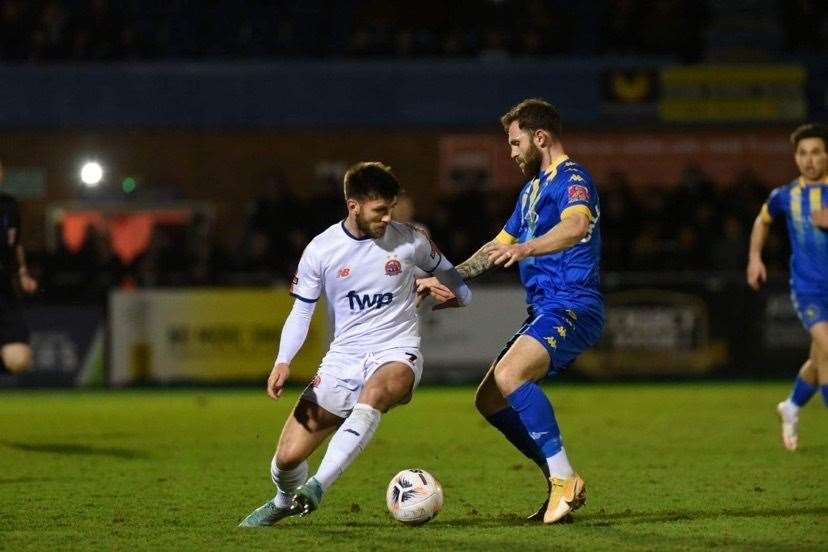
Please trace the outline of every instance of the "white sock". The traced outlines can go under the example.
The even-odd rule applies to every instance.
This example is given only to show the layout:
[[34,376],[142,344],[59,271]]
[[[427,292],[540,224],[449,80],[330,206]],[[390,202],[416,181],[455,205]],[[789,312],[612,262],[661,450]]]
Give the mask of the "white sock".
[[294,468],[289,470],[283,470],[277,467],[275,455],[271,462],[271,478],[273,482],[277,487],[277,493],[272,501],[278,507],[282,508],[290,506],[294,492],[301,485],[305,482],[308,472],[308,465],[306,460]]
[[561,450],[552,456],[547,458],[547,462],[551,476],[560,479],[566,479],[575,474],[564,449],[562,446]]
[[317,480],[325,492],[330,487],[364,449],[373,436],[381,418],[381,412],[366,404],[357,403],[352,411],[330,440],[328,447],[316,474],[312,477]]

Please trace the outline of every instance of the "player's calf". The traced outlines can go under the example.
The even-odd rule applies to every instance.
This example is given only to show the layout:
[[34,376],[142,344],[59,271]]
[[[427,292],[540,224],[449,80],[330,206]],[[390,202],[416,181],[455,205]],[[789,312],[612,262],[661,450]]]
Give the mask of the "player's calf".
[[494,365],[492,365],[476,391],[474,399],[475,408],[485,419],[505,409],[509,406],[499,389],[494,378]]

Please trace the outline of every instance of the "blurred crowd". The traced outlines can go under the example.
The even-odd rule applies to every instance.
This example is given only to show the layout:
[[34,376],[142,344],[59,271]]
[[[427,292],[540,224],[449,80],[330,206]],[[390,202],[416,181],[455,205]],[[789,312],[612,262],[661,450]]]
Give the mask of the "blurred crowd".
[[[688,167],[683,173],[681,181],[672,186],[632,187],[623,173],[615,173],[605,182],[598,183],[601,196],[602,254],[602,270],[609,271],[743,271],[746,265],[748,241],[753,221],[771,189],[756,174],[745,172],[733,183],[716,183],[697,167]],[[430,228],[438,244],[448,252],[452,260],[459,262],[499,232],[514,208],[515,192],[466,193],[447,198],[434,210],[417,218]],[[767,260],[771,266],[781,267],[786,263],[788,254],[784,232],[772,232],[766,251]]]
[[[269,177],[269,192],[250,203],[241,242],[229,246],[218,241],[222,229],[215,229],[208,218],[197,216],[186,226],[155,226],[149,248],[128,264],[120,261],[106,235],[90,227],[81,248],[73,253],[63,243],[52,253],[29,251],[30,265],[42,281],[42,301],[102,302],[112,287],[267,285],[288,282],[309,239],[346,215],[338,181],[319,188],[330,191],[311,197],[295,196],[283,176]],[[602,269],[606,271],[744,271],[751,225],[770,188],[753,173],[745,173],[732,183],[714,183],[699,169],[688,166],[677,186],[632,187],[621,172],[601,183]],[[469,191],[444,196],[439,202],[426,208],[403,196],[394,215],[400,221],[415,221],[428,227],[437,245],[457,264],[498,233],[514,207],[515,191]],[[774,228],[764,254],[769,267],[783,271],[788,253],[784,231]],[[516,275],[507,269],[486,278],[513,282]]]
[[0,61],[116,61],[190,59],[234,59],[374,57],[408,58],[415,57],[503,58],[516,56],[628,54],[667,56],[680,61],[727,58],[728,51],[750,59],[778,57],[786,52],[825,52],[828,10],[826,3],[813,0],[750,0],[743,2],[684,0],[604,0],[583,3],[576,0],[461,0],[449,3],[432,0],[402,3],[373,0],[326,2],[319,0],[259,0],[244,2],[217,0],[0,0]]

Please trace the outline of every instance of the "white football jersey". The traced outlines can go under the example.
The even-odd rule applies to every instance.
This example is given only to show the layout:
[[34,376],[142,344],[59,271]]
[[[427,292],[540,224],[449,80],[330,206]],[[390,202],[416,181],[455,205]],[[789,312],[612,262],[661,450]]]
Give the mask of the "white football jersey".
[[430,273],[441,263],[442,255],[425,234],[411,225],[395,222],[389,224],[383,237],[378,239],[353,237],[345,227],[344,221],[331,226],[312,240],[303,253],[289,293],[299,300],[313,303],[324,293],[334,331],[334,338],[331,344],[331,351],[363,353],[381,347],[419,347],[420,341],[417,311],[415,305],[415,267]]

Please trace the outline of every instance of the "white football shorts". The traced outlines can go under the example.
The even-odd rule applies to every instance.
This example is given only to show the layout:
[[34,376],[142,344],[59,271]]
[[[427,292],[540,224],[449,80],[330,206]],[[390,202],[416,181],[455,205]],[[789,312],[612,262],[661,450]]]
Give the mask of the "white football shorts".
[[[414,383],[412,393],[419,383],[422,375],[423,365],[423,356],[417,347],[394,347],[374,352],[359,354],[329,351],[323,359],[317,373],[303,393],[302,397],[343,418],[348,416],[357,402],[364,386],[368,379],[383,365],[390,362],[400,362],[409,366],[414,374]],[[409,402],[411,398],[410,394],[401,404]]]

